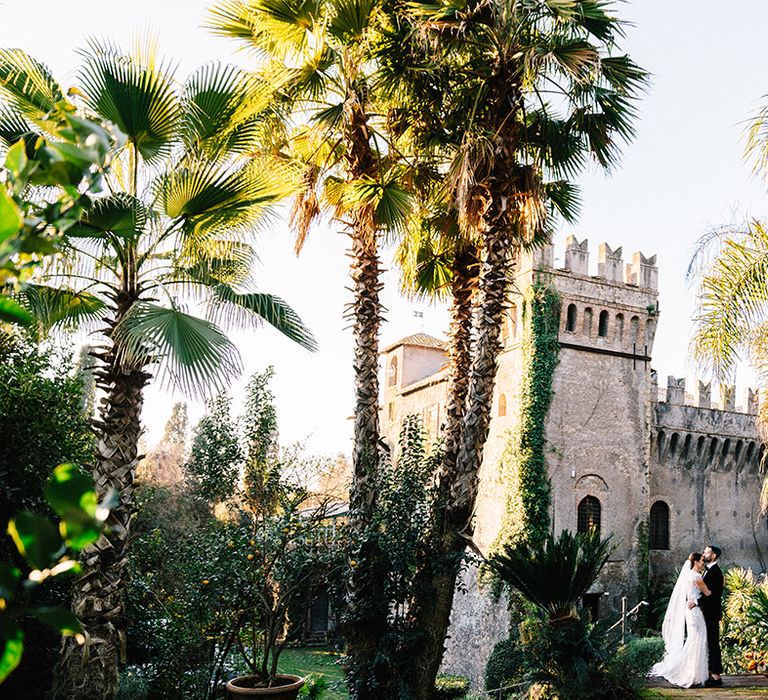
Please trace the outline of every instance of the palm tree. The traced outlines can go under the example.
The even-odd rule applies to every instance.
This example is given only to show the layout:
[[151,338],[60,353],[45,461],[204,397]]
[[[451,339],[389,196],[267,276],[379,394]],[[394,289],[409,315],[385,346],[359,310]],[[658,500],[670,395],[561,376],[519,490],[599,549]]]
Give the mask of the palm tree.
[[449,439],[440,472],[440,488],[448,497],[439,522],[442,557],[454,563],[434,578],[412,610],[420,619],[425,641],[415,664],[424,680],[415,697],[427,697],[440,663],[460,557],[473,530],[472,519],[478,488],[478,475],[489,426],[501,326],[517,250],[549,234],[556,214],[572,221],[578,211],[578,192],[571,180],[591,159],[607,170],[617,162],[620,142],[633,136],[634,102],[646,76],[626,55],[617,55],[616,43],[622,36],[622,26],[606,0],[461,0],[449,3],[415,0],[407,4],[410,21],[393,24],[384,48],[386,77],[399,110],[394,125],[413,150],[426,156],[444,175],[449,204],[455,209],[460,228],[479,241],[480,271],[475,306],[470,376],[455,443]]
[[[272,160],[250,156],[270,115],[253,103],[253,81],[235,68],[207,64],[178,86],[169,67],[158,59],[152,45],[126,53],[110,43],[91,41],[83,52],[77,85],[67,95],[45,67],[17,49],[0,51],[0,85],[6,103],[3,117],[23,123],[27,136],[46,132],[46,114],[61,102],[70,111],[113,124],[121,135],[113,153],[104,194],[93,199],[78,222],[69,229],[59,257],[46,266],[21,297],[42,329],[90,323],[102,337],[93,354],[101,397],[94,471],[98,496],[117,490],[120,500],[110,514],[106,533],[86,551],[73,593],[73,610],[83,623],[85,644],[69,639],[63,650],[58,691],[64,698],[112,698],[117,688],[117,659],[125,641],[124,597],[135,472],[144,390],[155,372],[193,396],[224,386],[240,371],[240,356],[223,329],[267,322],[309,350],[315,347],[314,338],[282,299],[254,290],[251,273],[254,254],[250,242],[255,227],[271,205],[290,193],[295,177]],[[183,305],[186,299],[200,315],[188,312]]]
[[256,70],[264,82],[274,86],[273,106],[285,116],[287,137],[282,143],[270,142],[266,147],[278,148],[288,161],[301,164],[304,188],[295,201],[292,218],[297,234],[295,251],[300,252],[313,221],[325,210],[344,226],[351,239],[350,261],[353,297],[349,312],[353,319],[355,388],[353,478],[350,499],[350,525],[362,547],[354,557],[359,563],[351,575],[345,637],[354,668],[374,668],[377,645],[371,642],[370,630],[385,630],[388,611],[381,591],[384,578],[375,571],[379,558],[375,541],[361,535],[372,524],[376,503],[375,479],[379,468],[379,420],[378,339],[383,310],[379,300],[381,270],[379,250],[381,236],[398,230],[410,210],[411,199],[402,181],[402,169],[398,155],[387,151],[385,135],[381,132],[373,50],[382,18],[382,4],[374,0],[225,0],[212,11],[211,26],[215,32],[242,42],[262,58]]
[[548,534],[543,543],[531,544],[522,541],[514,546],[508,545],[499,553],[490,557],[489,564],[503,581],[521,593],[525,599],[541,610],[551,624],[558,624],[578,617],[577,606],[598,576],[615,547],[608,538],[602,540],[595,529],[587,533],[572,534],[565,529],[558,537]]

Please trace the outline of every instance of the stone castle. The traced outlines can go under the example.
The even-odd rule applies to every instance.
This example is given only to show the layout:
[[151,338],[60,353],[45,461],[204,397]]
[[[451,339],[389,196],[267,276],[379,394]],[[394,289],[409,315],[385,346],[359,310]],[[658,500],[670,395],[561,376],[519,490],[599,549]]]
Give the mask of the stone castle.
[[[598,245],[597,275],[590,274],[588,243],[569,236],[566,242],[564,267],[556,269],[552,245],[520,257],[504,326],[490,430],[481,471],[474,541],[485,554],[499,532],[507,495],[498,468],[506,437],[520,417],[515,398],[523,370],[521,357],[522,299],[535,280],[545,279],[560,295],[559,360],[552,379],[553,398],[545,421],[547,471],[551,485],[550,525],[554,533],[597,526],[603,535],[611,533],[618,547],[585,602],[599,617],[618,618],[624,595],[630,607],[637,603],[640,578],[667,575],[693,550],[713,541],[723,548],[723,561],[764,571],[768,547],[768,529],[759,509],[761,445],[756,426],[757,394],[749,389],[737,406],[733,386],[721,386],[717,402],[712,399],[709,384],[698,382],[689,395],[684,380],[670,377],[661,391],[651,366],[653,343],[659,314],[657,258],[634,253],[630,264],[623,263],[621,250]],[[417,333],[383,349],[382,427],[390,445],[396,445],[402,419],[409,414],[420,414],[428,431],[437,436],[444,418],[447,383],[445,342]],[[509,633],[505,603],[495,601],[470,568],[464,576],[465,593],[457,592],[445,658],[448,671],[469,675],[479,685],[485,663],[495,643]]]

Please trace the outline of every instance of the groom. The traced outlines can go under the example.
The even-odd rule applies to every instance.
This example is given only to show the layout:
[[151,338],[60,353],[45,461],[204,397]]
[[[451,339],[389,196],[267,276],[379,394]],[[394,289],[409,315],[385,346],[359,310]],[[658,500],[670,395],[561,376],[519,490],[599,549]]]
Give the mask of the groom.
[[722,616],[722,598],[724,578],[718,563],[721,553],[721,549],[714,545],[708,545],[703,552],[703,556],[707,569],[703,576],[703,581],[711,592],[711,596],[702,596],[699,602],[706,624],[708,648],[708,661],[710,677],[705,681],[705,687],[717,687],[722,686],[722,665],[719,635],[720,623]]

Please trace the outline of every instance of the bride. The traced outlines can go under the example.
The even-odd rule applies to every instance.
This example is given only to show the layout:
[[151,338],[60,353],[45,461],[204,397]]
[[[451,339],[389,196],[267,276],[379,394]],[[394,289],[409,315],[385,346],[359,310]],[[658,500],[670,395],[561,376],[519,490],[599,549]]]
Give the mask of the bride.
[[662,635],[665,645],[664,659],[652,667],[649,676],[661,676],[674,685],[682,687],[689,687],[703,683],[709,678],[707,635],[704,617],[698,603],[701,596],[710,596],[710,591],[702,579],[706,566],[702,553],[694,552],[688,557],[681,570],[669,602],[662,627]]

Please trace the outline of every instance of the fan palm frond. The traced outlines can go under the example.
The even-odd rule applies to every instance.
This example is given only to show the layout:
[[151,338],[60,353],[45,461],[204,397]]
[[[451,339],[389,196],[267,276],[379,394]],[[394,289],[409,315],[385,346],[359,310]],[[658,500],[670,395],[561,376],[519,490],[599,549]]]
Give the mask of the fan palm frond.
[[87,105],[103,118],[116,124],[134,145],[145,161],[156,162],[169,154],[176,139],[182,109],[172,84],[172,71],[166,67],[136,56],[128,55],[112,44],[91,40],[86,50],[80,51],[84,61],[79,73]]
[[162,209],[169,217],[180,221],[189,235],[208,237],[220,231],[249,230],[261,217],[269,207],[294,192],[297,186],[296,178],[292,170],[273,160],[253,159],[243,165],[234,167],[202,159],[186,160],[177,168],[165,174],[160,185],[159,198]]
[[46,66],[19,49],[0,49],[0,93],[25,116],[36,123],[41,123],[58,102],[65,99],[63,91]]
[[145,301],[136,304],[114,329],[113,340],[122,362],[129,366],[159,365],[160,380],[191,396],[201,398],[226,388],[240,372],[242,367],[240,356],[232,342],[212,323],[185,313],[175,308],[166,308]]
[[94,199],[89,207],[84,212],[79,222],[68,229],[68,235],[73,237],[92,238],[102,238],[107,234],[111,233],[120,238],[134,239],[140,236],[144,231],[148,221],[148,213],[146,208],[140,200],[126,193],[119,192],[115,194]]
[[765,320],[768,297],[768,231],[760,221],[751,221],[744,233],[725,240],[719,253],[701,280],[696,328],[693,341],[694,356],[702,363],[710,366],[718,379],[726,379],[733,371],[741,353],[746,347],[752,330]]
[[102,318],[105,308],[104,302],[97,296],[86,291],[80,291],[38,284],[29,284],[19,295],[19,300],[27,308],[34,318],[42,334],[46,333],[54,327],[59,327],[67,329],[75,329],[81,325],[96,322]]
[[306,349],[313,351],[317,349],[317,343],[311,331],[306,327],[293,309],[283,300],[275,295],[260,293],[238,293],[228,285],[220,284],[214,288],[214,296],[210,302],[211,316],[215,321],[225,327],[229,326],[242,327],[249,325],[257,325],[264,321]]

